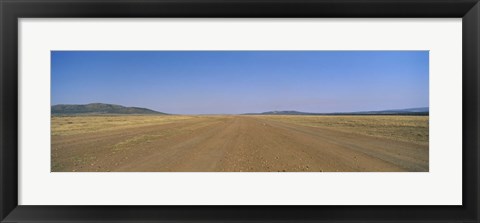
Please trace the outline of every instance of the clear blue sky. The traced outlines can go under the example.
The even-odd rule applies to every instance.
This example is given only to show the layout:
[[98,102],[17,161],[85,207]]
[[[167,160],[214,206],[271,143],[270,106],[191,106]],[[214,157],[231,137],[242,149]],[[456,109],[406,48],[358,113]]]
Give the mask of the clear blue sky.
[[424,51],[51,51],[51,104],[84,104],[97,102],[149,108],[159,111],[176,114],[233,114],[279,110],[294,110],[308,112],[341,112],[379,110],[429,106],[429,51]]

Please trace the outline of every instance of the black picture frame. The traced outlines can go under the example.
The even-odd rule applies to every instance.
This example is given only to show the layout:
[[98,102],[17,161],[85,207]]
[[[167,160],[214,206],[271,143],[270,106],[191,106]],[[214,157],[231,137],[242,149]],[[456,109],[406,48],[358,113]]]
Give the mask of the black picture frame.
[[[0,98],[1,109],[0,118],[0,216],[1,222],[171,222],[314,222],[479,222],[479,131],[479,97],[480,15],[480,6],[477,0],[255,0],[120,0],[116,1],[102,0],[0,0],[1,71],[0,80],[1,85]],[[97,18],[168,17],[209,17],[213,18],[244,17],[272,18],[293,17],[402,18],[462,18],[463,77],[463,205],[459,206],[28,206],[18,205],[18,87],[18,18],[74,18],[74,17]]]

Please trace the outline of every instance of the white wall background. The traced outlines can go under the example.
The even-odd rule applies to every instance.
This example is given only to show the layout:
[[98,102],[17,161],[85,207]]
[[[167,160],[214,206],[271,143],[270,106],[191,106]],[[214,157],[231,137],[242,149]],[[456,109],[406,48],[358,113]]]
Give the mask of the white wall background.
[[[264,204],[379,205],[462,205],[462,156],[462,82],[461,19],[29,19],[19,21],[19,128],[19,205],[88,205],[237,204]],[[50,173],[50,50],[430,50],[430,173]]]

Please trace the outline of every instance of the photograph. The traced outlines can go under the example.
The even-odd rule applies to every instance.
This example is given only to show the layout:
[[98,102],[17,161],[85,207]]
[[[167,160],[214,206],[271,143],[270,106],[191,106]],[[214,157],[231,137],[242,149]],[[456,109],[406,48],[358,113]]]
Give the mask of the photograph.
[[50,51],[51,84],[50,102],[51,172],[429,172],[429,50],[423,50],[245,50],[241,50],[75,51]]
[[273,222],[428,223],[439,222],[480,223],[480,139],[480,0],[386,0],[360,1],[342,0],[194,1],[174,0],[122,1],[62,0],[0,0],[1,19],[0,76],[0,133],[0,222],[179,222],[269,223]]

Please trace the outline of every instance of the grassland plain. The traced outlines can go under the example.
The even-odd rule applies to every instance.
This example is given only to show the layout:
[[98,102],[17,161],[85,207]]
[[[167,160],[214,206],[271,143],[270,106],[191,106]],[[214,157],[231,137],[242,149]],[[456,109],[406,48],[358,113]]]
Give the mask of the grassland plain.
[[167,115],[100,115],[98,116],[52,116],[51,133],[52,137],[51,168],[53,172],[91,172],[95,171],[108,172],[243,172],[360,172],[384,172],[429,171],[428,126],[428,116],[344,116],[254,115],[181,116]]
[[281,115],[270,115],[268,116],[258,116],[262,118],[307,126],[326,128],[347,133],[353,133],[363,135],[414,143],[424,145],[428,145],[429,141],[429,116],[410,116],[388,115],[366,115],[344,116],[340,115],[326,116],[315,116],[289,115],[285,116]]

